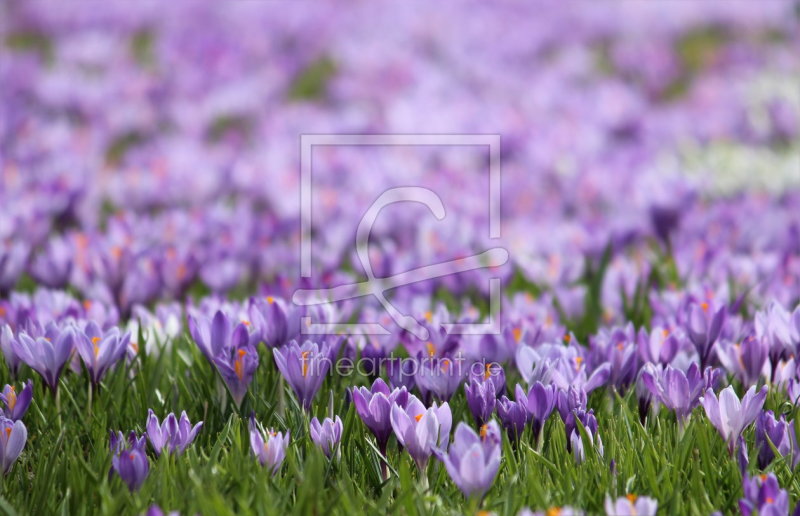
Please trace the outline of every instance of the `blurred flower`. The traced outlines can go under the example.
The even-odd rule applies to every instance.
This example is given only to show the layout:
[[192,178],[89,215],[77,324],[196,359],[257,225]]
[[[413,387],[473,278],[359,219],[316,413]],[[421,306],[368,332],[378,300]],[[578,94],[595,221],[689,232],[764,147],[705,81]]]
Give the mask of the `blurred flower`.
[[111,431],[110,446],[113,455],[112,460],[112,471],[117,473],[119,476],[128,487],[130,491],[135,491],[139,489],[149,473],[149,461],[145,452],[145,436],[137,437],[134,432],[130,432],[127,439],[123,435],[121,432],[115,433]]
[[364,387],[353,387],[352,395],[357,414],[375,436],[380,451],[385,455],[387,442],[392,433],[391,412],[394,405],[405,408],[408,402],[409,396],[408,391],[403,387],[390,390],[382,379],[378,378],[373,383],[371,389]]
[[331,366],[330,347],[327,343],[319,344],[306,340],[301,347],[295,340],[280,348],[274,348],[273,353],[277,367],[284,378],[294,391],[301,406],[305,410],[309,410],[313,399],[316,395]]
[[206,318],[189,316],[189,327],[192,337],[205,356],[217,370],[227,386],[236,405],[240,405],[245,395],[259,363],[258,353],[255,347],[251,345],[247,328],[244,323],[239,323],[233,328],[229,317],[219,309],[210,323]]
[[775,419],[773,411],[763,411],[758,416],[756,420],[755,431],[755,440],[758,451],[758,469],[765,469],[772,461],[775,455],[772,449],[773,445],[781,456],[787,456],[792,451],[792,442],[789,433],[794,430],[785,420],[783,414],[779,419]]
[[13,464],[19,456],[25,446],[27,439],[27,429],[21,420],[16,421],[0,416],[0,461],[2,461],[2,469],[4,474],[8,474]]
[[498,471],[501,458],[502,439],[498,425],[494,420],[480,427],[480,434],[464,423],[460,423],[456,429],[454,439],[447,452],[435,448],[434,453],[444,464],[451,478],[467,498],[474,497],[482,498],[491,486]]
[[251,415],[249,426],[251,448],[253,453],[258,459],[262,466],[266,466],[270,468],[273,474],[277,473],[285,458],[290,438],[289,430],[285,435],[270,429],[265,431],[257,424],[253,415]]
[[114,327],[104,332],[93,322],[89,322],[83,330],[75,333],[75,347],[85,366],[94,385],[98,385],[108,370],[125,356],[130,339],[130,333],[121,334],[118,328]]
[[774,473],[770,473],[752,477],[746,476],[743,480],[743,485],[744,497],[739,500],[739,507],[743,516],[749,516],[755,512],[761,515],[787,515],[789,512],[789,497],[787,492],[780,487]]
[[554,385],[544,385],[540,382],[536,382],[529,391],[527,397],[527,410],[531,417],[531,421],[534,441],[539,443],[540,433],[545,423],[554,409],[557,401],[557,391]]
[[396,404],[392,406],[390,416],[392,427],[399,443],[406,449],[416,463],[419,469],[424,469],[434,448],[439,447],[447,448],[452,422],[452,416],[448,402],[443,402],[440,407],[434,402],[430,408],[426,408],[416,397],[411,395],[405,408],[401,407]]
[[149,408],[146,426],[146,431],[147,437],[158,456],[164,451],[181,454],[194,439],[203,424],[202,421],[192,426],[185,411],[182,412],[179,421],[172,412],[160,423],[153,410]]
[[57,390],[59,378],[73,349],[75,337],[72,329],[57,330],[53,325],[44,336],[33,338],[29,337],[25,332],[20,332],[12,344],[15,353],[26,364],[40,374],[45,383],[49,386],[53,394]]
[[764,385],[757,394],[754,387],[750,387],[740,402],[732,386],[728,386],[720,392],[719,399],[714,393],[712,389],[708,389],[705,394],[700,400],[710,421],[719,432],[728,445],[729,451],[732,455],[738,438],[744,429],[756,419],[764,403],[768,389]]
[[5,385],[0,396],[0,400],[4,406],[2,413],[5,417],[13,421],[17,421],[22,419],[26,413],[32,400],[33,394],[33,384],[32,380],[28,380],[25,384],[21,392],[17,394],[15,385]]
[[482,382],[472,377],[468,383],[463,384],[468,407],[476,422],[477,426],[481,426],[490,419],[495,407],[496,402],[495,387],[492,378]]
[[607,515],[622,516],[655,516],[657,512],[658,504],[656,500],[648,497],[641,497],[633,494],[629,494],[614,501],[609,495],[606,498],[604,507]]
[[320,447],[326,456],[330,457],[341,438],[343,426],[340,417],[335,415],[335,419],[325,418],[321,424],[315,416],[310,423],[310,434],[313,442]]
[[527,405],[528,399],[521,386],[518,383],[515,388],[515,394],[516,400],[512,401],[505,395],[501,397],[496,406],[497,414],[511,441],[516,442],[522,434],[530,416]]

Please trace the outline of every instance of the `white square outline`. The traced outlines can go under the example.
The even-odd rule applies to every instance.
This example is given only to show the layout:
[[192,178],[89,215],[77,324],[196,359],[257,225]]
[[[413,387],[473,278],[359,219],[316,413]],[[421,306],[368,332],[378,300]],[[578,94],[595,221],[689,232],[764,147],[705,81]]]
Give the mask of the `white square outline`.
[[[314,146],[489,146],[489,239],[501,239],[501,160],[500,156],[501,134],[300,134],[301,155],[300,166],[300,277],[311,278],[311,240],[310,235],[312,216],[311,189],[312,156]],[[500,278],[489,278],[489,313],[487,323],[441,323],[448,334],[480,335],[501,333],[500,323],[501,315],[501,289]],[[305,316],[301,325],[301,334],[345,333],[354,334],[391,335],[390,331],[378,323],[313,323],[310,316]]]

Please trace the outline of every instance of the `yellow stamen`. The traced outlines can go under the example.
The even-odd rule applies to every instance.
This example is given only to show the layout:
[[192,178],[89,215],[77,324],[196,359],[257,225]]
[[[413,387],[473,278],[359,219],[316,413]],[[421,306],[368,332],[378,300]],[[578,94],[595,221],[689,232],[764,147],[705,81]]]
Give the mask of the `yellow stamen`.
[[5,431],[7,438],[9,438],[11,433],[12,429],[11,427],[7,427],[6,426]]
[[668,337],[670,333],[669,329],[666,329],[666,328],[662,330],[663,337]]
[[633,494],[627,494],[626,497],[632,505],[633,504],[634,504],[637,499],[637,495]]
[[491,369],[491,364],[486,364],[485,368],[484,379],[487,380],[489,379],[492,374]]
[[426,344],[426,346],[427,350],[430,357],[433,357],[435,354],[435,348],[431,341]]
[[246,326],[250,326],[251,324],[250,322],[246,320],[242,320],[241,322]]
[[432,313],[431,311],[427,311],[424,313],[424,317],[429,323],[432,322]]
[[512,334],[515,342],[518,343],[520,342],[522,334],[522,329],[517,327],[512,329]]
[[305,351],[301,353],[303,363],[302,366],[302,376],[306,378],[308,371],[308,359],[309,351]]
[[444,359],[442,362],[441,370],[444,372],[448,371],[450,364],[450,360],[448,359]]
[[138,354],[139,350],[138,342],[132,341],[130,343],[131,348],[135,351],[133,352]]
[[558,516],[562,513],[562,509],[559,507],[550,507],[546,512],[546,516]]
[[91,341],[93,345],[95,358],[98,357],[100,350],[99,346],[100,338],[98,337],[92,337]]
[[762,483],[766,481],[767,477],[768,478],[766,474],[763,474],[759,476],[759,477]]
[[480,437],[483,439],[485,439],[488,433],[488,426],[489,425],[485,424],[481,426],[480,431]]
[[270,296],[268,296],[267,295],[266,300],[269,304],[273,304],[274,302],[274,297]]

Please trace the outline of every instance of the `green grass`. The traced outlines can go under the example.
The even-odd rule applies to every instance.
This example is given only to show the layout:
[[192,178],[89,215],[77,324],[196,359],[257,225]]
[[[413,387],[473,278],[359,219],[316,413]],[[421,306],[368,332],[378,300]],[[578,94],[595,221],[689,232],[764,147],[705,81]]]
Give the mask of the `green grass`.
[[[364,377],[328,378],[315,401],[313,414],[322,417],[332,408],[345,422],[338,458],[330,461],[309,440],[306,420],[266,351],[261,349],[261,364],[239,413],[234,409],[220,380],[186,336],[159,358],[143,357],[109,374],[89,407],[86,375],[70,373],[61,379],[59,413],[56,401],[38,379],[33,403],[24,419],[29,431],[28,445],[8,476],[0,483],[0,512],[26,514],[140,514],[153,503],[186,514],[297,514],[475,513],[478,504],[466,501],[436,459],[430,462],[424,482],[407,453],[399,453],[393,439],[389,447],[390,479],[381,481],[379,456],[373,439],[345,398],[345,388],[369,381]],[[707,514],[714,510],[732,513],[741,494],[741,479],[735,459],[730,458],[725,445],[699,408],[680,437],[674,416],[666,411],[640,425],[635,394],[623,397],[597,392],[589,401],[596,411],[605,454],[589,453],[587,461],[578,466],[566,450],[563,424],[555,413],[545,426],[542,453],[536,451],[528,428],[516,447],[506,440],[499,474],[480,509],[511,516],[525,506],[537,509],[566,504],[599,513],[606,495],[619,496],[631,493],[656,497],[664,514]],[[148,407],[161,416],[186,409],[192,422],[202,419],[205,423],[194,444],[181,456],[151,456],[151,472],[140,491],[131,494],[118,477],[108,477],[111,460],[108,444],[108,430],[143,431]],[[251,411],[267,426],[291,430],[291,442],[284,465],[274,478],[250,454],[246,420]],[[800,484],[788,465],[779,459],[770,467],[796,500]],[[454,421],[471,421],[461,390],[451,401]],[[783,397],[771,392],[766,408],[790,411]],[[753,428],[746,432],[754,464]],[[509,371],[511,385],[520,379]],[[21,377],[33,375],[26,368]]]

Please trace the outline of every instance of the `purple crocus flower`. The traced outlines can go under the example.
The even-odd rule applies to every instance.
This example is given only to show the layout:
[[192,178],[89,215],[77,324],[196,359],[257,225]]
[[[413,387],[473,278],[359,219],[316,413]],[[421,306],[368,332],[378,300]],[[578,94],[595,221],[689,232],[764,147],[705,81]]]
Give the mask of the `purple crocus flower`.
[[19,394],[17,394],[15,385],[5,385],[0,396],[0,400],[3,404],[2,415],[13,421],[21,420],[27,411],[32,400],[33,392],[33,384],[32,380],[28,380]]
[[2,466],[3,474],[7,474],[25,446],[27,439],[27,429],[21,420],[14,421],[0,415],[0,461]]
[[476,426],[481,426],[490,419],[495,407],[496,402],[495,387],[492,378],[482,382],[472,377],[469,382],[464,384],[464,389],[468,407],[476,422]]
[[738,438],[746,427],[753,423],[763,406],[767,392],[767,387],[763,386],[757,394],[754,386],[749,389],[740,401],[731,385],[720,392],[719,398],[714,394],[713,390],[709,388],[700,400],[709,419],[721,435],[728,445],[729,451],[732,455]]
[[185,411],[182,412],[179,420],[172,412],[160,423],[153,410],[149,408],[146,426],[146,431],[147,437],[151,444],[157,455],[161,455],[163,451],[180,454],[192,443],[198,432],[203,425],[202,421],[192,426]]
[[778,481],[774,473],[770,473],[752,477],[744,477],[743,484],[744,498],[739,500],[739,507],[743,516],[749,516],[755,512],[763,516],[770,516],[787,515],[789,512],[789,499],[787,491],[780,488]]
[[435,455],[444,463],[450,477],[461,490],[467,498],[473,497],[482,498],[491,486],[498,472],[501,456],[501,440],[500,430],[495,420],[481,426],[479,434],[463,422],[459,424],[455,432],[454,439],[447,452],[438,449],[434,450]]
[[746,337],[740,344],[726,341],[720,341],[716,348],[718,360],[726,370],[738,378],[745,387],[755,385],[762,376],[767,377],[769,369],[768,363],[769,353],[769,348],[765,340],[751,335]]
[[138,437],[134,432],[130,433],[126,440],[121,432],[111,432],[110,447],[113,454],[112,461],[112,471],[117,473],[123,481],[128,487],[131,492],[139,489],[149,473],[149,461],[145,452],[145,436]]
[[251,449],[253,453],[258,459],[262,466],[266,466],[270,468],[273,474],[277,473],[285,458],[290,438],[290,434],[288,430],[285,435],[281,432],[277,432],[272,429],[264,430],[256,422],[254,416],[251,415],[249,426]]
[[0,349],[2,352],[5,359],[5,362],[9,369],[12,376],[16,378],[18,373],[19,368],[21,361],[19,357],[14,350],[14,338],[12,330],[8,324],[4,324],[0,330]]
[[418,362],[419,366],[415,378],[418,387],[423,394],[432,393],[441,401],[448,401],[459,387],[468,373],[468,369],[463,362],[463,356],[418,356]]
[[505,389],[506,383],[505,373],[502,365],[496,362],[475,362],[470,366],[467,381],[474,379],[483,382],[491,380],[495,389],[495,396],[499,396]]
[[755,431],[755,439],[758,450],[758,460],[757,464],[760,469],[764,469],[771,463],[775,456],[770,443],[777,449],[781,456],[786,456],[792,449],[792,443],[789,433],[793,431],[783,415],[777,420],[772,411],[763,411],[758,416],[756,420]]
[[321,424],[315,416],[310,423],[310,434],[313,442],[320,447],[327,457],[330,457],[341,438],[343,429],[343,425],[339,416],[335,416],[335,419],[325,418]]
[[229,318],[221,311],[217,311],[212,321],[200,317],[196,318],[189,315],[189,327],[192,337],[207,359],[214,365],[227,386],[236,405],[240,405],[247,391],[249,385],[258,366],[259,360],[257,350],[250,342],[248,330],[244,323],[240,323],[233,327]]
[[658,504],[656,500],[651,498],[629,494],[614,500],[607,495],[604,506],[606,514],[618,516],[655,516],[657,512]]
[[674,412],[678,421],[679,428],[683,429],[693,410],[700,402],[700,397],[706,389],[711,388],[714,375],[711,368],[706,368],[706,376],[701,376],[698,366],[693,362],[685,373],[669,365],[662,369],[655,367],[651,364],[646,365],[641,374],[642,382],[655,399]]
[[649,333],[642,327],[637,336],[637,348],[640,359],[644,362],[660,363],[665,365],[670,363],[674,359],[680,348],[680,342],[677,333],[666,328],[655,326]]
[[60,375],[73,349],[74,337],[73,330],[69,329],[58,330],[52,325],[45,336],[32,338],[24,332],[20,332],[17,338],[13,343],[14,352],[19,356],[21,360],[38,373],[54,394],[56,392]]
[[583,440],[577,426],[577,421],[579,421],[585,429],[589,439],[589,444],[594,447],[601,456],[603,455],[603,444],[598,432],[598,424],[593,410],[587,411],[576,409],[569,416],[565,426],[572,428],[568,442],[572,450],[575,459],[578,464],[584,463],[586,456]]
[[430,408],[426,408],[419,399],[411,395],[405,408],[400,407],[396,404],[392,406],[390,418],[393,430],[400,444],[404,446],[416,463],[419,469],[424,469],[434,448],[439,447],[447,448],[452,422],[452,415],[448,402],[443,402],[440,407],[434,402]]
[[539,439],[542,428],[554,409],[557,401],[557,391],[554,385],[549,385],[546,386],[540,382],[536,382],[529,391],[527,397],[527,409],[531,419],[532,428],[534,439],[539,445]]
[[94,385],[98,385],[106,372],[125,356],[130,340],[130,333],[121,334],[118,328],[114,327],[104,332],[93,322],[89,322],[83,332],[75,333],[75,347],[85,366]]
[[301,337],[301,319],[304,314],[303,308],[271,296],[263,298],[251,298],[248,308],[249,316],[261,340],[269,347],[280,347]]
[[701,369],[705,369],[711,356],[711,352],[714,345],[719,337],[726,319],[727,313],[726,307],[722,306],[715,311],[709,302],[691,302],[687,305],[686,324],[686,331],[689,337],[696,349],[700,358],[700,363]]
[[529,415],[527,404],[527,398],[521,386],[517,384],[515,391],[516,400],[512,401],[505,395],[501,397],[496,406],[497,414],[511,441],[516,442],[523,432],[528,421]]
[[274,348],[273,353],[277,367],[296,395],[303,409],[308,410],[326,375],[331,365],[330,346],[326,342],[320,345],[311,341],[305,341],[301,347],[296,341],[292,341],[281,348]]
[[375,436],[380,451],[385,455],[387,442],[392,433],[392,426],[390,418],[392,408],[395,404],[405,409],[409,396],[408,391],[403,387],[391,390],[382,379],[378,378],[373,383],[371,389],[364,387],[356,387],[352,389],[352,398],[359,417]]
[[416,386],[415,373],[418,367],[416,359],[409,357],[393,357],[383,361],[383,365],[386,371],[390,384],[394,388],[404,388],[410,391]]
[[[764,311],[757,312],[754,318],[756,336],[767,352],[772,370],[772,375],[774,375],[780,361],[786,359],[795,352],[794,346],[798,342],[793,342],[792,327],[792,315],[778,302],[772,301]],[[796,309],[795,318],[800,321],[800,309]]]

